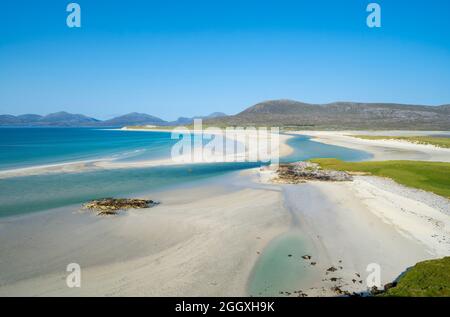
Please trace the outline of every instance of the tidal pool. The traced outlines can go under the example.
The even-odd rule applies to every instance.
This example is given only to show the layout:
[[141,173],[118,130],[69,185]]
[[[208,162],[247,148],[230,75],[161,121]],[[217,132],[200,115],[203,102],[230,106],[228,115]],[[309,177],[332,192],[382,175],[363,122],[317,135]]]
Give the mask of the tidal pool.
[[306,237],[302,234],[300,230],[293,229],[276,238],[264,249],[251,274],[248,285],[248,293],[252,296],[279,296],[286,292],[294,293],[295,291],[301,290],[301,285],[308,282],[311,277],[310,271],[311,266],[310,261],[302,258],[303,255],[311,255],[311,248],[308,244]]

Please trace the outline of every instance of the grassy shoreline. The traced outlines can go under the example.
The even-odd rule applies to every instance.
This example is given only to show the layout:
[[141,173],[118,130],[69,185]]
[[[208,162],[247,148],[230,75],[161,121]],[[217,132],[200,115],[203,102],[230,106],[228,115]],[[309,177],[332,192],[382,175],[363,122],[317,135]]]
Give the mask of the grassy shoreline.
[[398,183],[407,186],[435,193],[446,198],[450,198],[450,163],[446,162],[412,161],[378,161],[356,162],[346,162],[335,159],[314,159],[310,161],[320,164],[322,168],[342,171],[367,173],[371,175],[391,178]]
[[382,296],[397,297],[446,297],[450,296],[450,257],[445,257],[445,258],[420,262],[413,267],[407,270],[399,279],[397,285],[396,285],[380,295]]

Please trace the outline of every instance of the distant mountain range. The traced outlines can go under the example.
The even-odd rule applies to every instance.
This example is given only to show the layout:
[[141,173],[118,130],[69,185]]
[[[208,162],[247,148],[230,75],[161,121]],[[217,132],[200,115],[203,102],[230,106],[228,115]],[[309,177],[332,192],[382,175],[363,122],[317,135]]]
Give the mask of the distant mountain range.
[[116,117],[112,119],[102,121],[97,119],[80,114],[73,114],[65,112],[58,112],[43,116],[32,114],[26,114],[17,116],[9,115],[0,115],[0,126],[40,126],[63,127],[93,127],[97,126],[102,127],[121,127],[129,125],[156,125],[160,126],[179,125],[187,125],[192,123],[195,118],[200,118],[204,119],[217,118],[227,114],[216,112],[206,116],[199,116],[191,118],[183,117],[178,118],[176,121],[166,121],[160,118],[151,115],[135,112]]
[[312,104],[289,100],[271,100],[256,104],[235,115],[228,116],[224,113],[216,112],[206,116],[199,116],[190,118],[181,117],[174,121],[167,121],[151,115],[134,112],[111,119],[102,121],[79,114],[72,114],[65,112],[59,112],[43,116],[28,114],[18,116],[6,115],[0,115],[0,126],[24,126],[97,127],[115,127],[143,125],[174,126],[191,124],[195,118],[203,119],[205,125],[222,126],[277,126],[296,129],[399,129],[422,130],[450,130],[450,104],[438,106],[431,106],[383,103],[336,102],[327,104]]
[[32,114],[26,114],[17,116],[9,115],[0,115],[0,125],[17,126],[76,126],[93,125],[99,123],[100,121],[96,119],[92,118],[79,114],[72,114],[65,112],[58,112],[43,116]]
[[395,129],[428,130],[450,130],[450,105],[432,106],[414,105],[387,103],[372,103],[338,102],[326,104],[312,104],[289,100],[271,100],[256,104],[235,115],[207,120],[204,124],[222,126],[278,126],[302,129]]
[[198,116],[190,118],[186,117],[179,117],[176,121],[168,122],[170,126],[171,125],[188,125],[192,123],[193,123],[194,119],[200,119],[205,120],[224,117],[228,116],[224,113],[220,112],[215,112],[205,116]]

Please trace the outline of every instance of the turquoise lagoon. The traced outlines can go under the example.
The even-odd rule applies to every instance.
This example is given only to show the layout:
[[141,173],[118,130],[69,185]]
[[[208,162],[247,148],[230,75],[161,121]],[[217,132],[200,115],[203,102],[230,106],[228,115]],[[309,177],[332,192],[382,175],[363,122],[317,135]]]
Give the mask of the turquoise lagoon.
[[[81,203],[91,199],[112,196],[130,196],[137,193],[146,192],[219,175],[230,172],[259,166],[259,163],[244,163],[218,163],[140,168],[94,170],[76,173],[62,173],[4,178],[0,179],[0,217],[16,215]],[[83,128],[0,128],[0,170],[70,162],[109,159],[117,161],[136,161],[170,157],[170,148],[178,141],[171,139],[171,132],[151,132],[129,131]],[[304,136],[295,136],[287,142],[295,149],[292,154],[280,160],[285,162],[320,157],[334,157],[345,160],[362,160],[370,157],[367,153],[315,142]]]

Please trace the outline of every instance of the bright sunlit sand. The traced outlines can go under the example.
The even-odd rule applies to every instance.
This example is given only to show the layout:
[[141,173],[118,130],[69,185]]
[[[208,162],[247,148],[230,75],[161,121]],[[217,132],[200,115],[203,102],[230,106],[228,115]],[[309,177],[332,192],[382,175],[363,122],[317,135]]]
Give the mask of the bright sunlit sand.
[[[353,182],[325,182],[311,181],[296,185],[273,183],[274,171],[257,168],[200,181],[193,185],[141,194],[140,197],[160,200],[162,204],[149,210],[135,210],[112,217],[98,217],[80,209],[79,204],[29,215],[0,219],[1,255],[2,253],[0,295],[63,296],[81,295],[110,296],[132,295],[143,296],[290,296],[300,294],[311,296],[336,296],[335,285],[350,292],[366,292],[367,266],[372,262],[380,265],[383,285],[392,281],[408,267],[422,260],[442,257],[450,253],[450,207],[448,199],[426,192],[401,186],[390,180],[372,176],[356,176]],[[71,289],[65,285],[65,266],[73,261],[83,267],[83,287]],[[440,151],[419,146],[410,151],[390,146],[390,156],[408,158],[408,152],[413,157],[429,149],[433,155],[442,155]],[[336,142],[332,141],[334,134],[326,133],[327,142],[338,144],[351,137],[338,135]],[[369,151],[373,148],[355,141],[352,146]],[[328,271],[332,266],[336,271]]]

